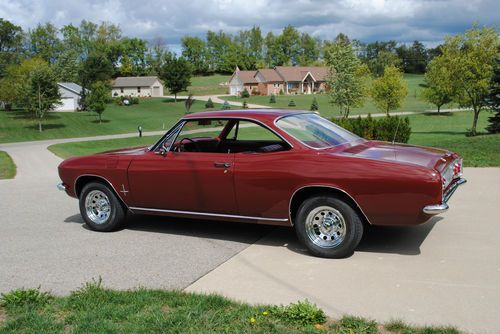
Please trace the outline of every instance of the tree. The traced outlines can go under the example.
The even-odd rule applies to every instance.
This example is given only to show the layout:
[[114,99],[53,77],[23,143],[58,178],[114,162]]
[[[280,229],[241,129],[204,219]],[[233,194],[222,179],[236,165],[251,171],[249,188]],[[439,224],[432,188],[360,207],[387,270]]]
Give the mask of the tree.
[[45,25],[38,24],[34,29],[29,31],[28,36],[28,47],[29,51],[34,57],[38,57],[44,60],[50,64],[54,64],[57,60],[62,49],[61,41],[58,36],[58,30],[55,26],[50,23],[46,23]]
[[161,69],[160,76],[165,85],[174,96],[175,102],[177,102],[177,94],[182,91],[186,91],[188,87],[191,83],[190,81],[191,75],[191,67],[189,63],[185,58],[181,57],[178,58],[173,55],[170,55]]
[[214,108],[214,104],[211,98],[209,96],[209,98],[205,104],[205,108]]
[[187,99],[186,99],[184,104],[185,104],[186,113],[189,113],[191,108],[195,101],[194,97],[193,99],[193,94],[189,94]]
[[306,33],[301,33],[299,56],[298,54],[297,60],[298,64],[304,66],[308,66],[314,63],[319,57],[320,50],[319,46],[320,42],[316,39]]
[[498,57],[498,49],[499,41],[498,36],[494,28],[485,27],[481,28],[475,26],[462,34],[447,38],[442,48],[442,58],[443,64],[447,67],[451,77],[454,94],[454,101],[463,107],[467,107],[472,109],[474,114],[472,127],[468,133],[474,137],[477,133],[477,123],[479,114],[487,104],[485,98],[489,92],[490,82],[492,76],[496,57]]
[[312,102],[310,108],[311,111],[315,111],[319,110],[319,105],[317,101],[316,97],[314,97]]
[[102,114],[105,110],[107,105],[107,101],[110,95],[110,89],[107,83],[102,81],[95,81],[91,86],[91,90],[86,99],[86,102],[89,110],[97,113],[99,118],[99,125],[102,121]]
[[488,107],[493,112],[495,112],[494,116],[488,118],[488,122],[490,123],[486,128],[488,132],[493,133],[500,133],[500,58],[497,56],[493,77],[491,81],[490,87],[490,91],[486,99],[486,103]]
[[373,81],[371,93],[374,103],[378,109],[386,112],[387,116],[389,116],[389,112],[402,106],[408,92],[406,83],[400,70],[393,65],[392,65],[385,68],[383,76]]
[[2,78],[6,69],[8,65],[15,63],[19,60],[19,57],[22,49],[23,37],[23,32],[21,27],[13,24],[9,21],[2,18],[0,18],[0,78]]
[[387,51],[383,50],[378,53],[376,57],[372,59],[367,63],[371,73],[376,77],[383,76],[385,68],[389,66],[393,66],[400,67],[401,65],[401,59],[394,53]]
[[438,111],[439,113],[442,106],[451,102],[453,97],[453,87],[451,83],[452,79],[450,75],[449,70],[443,63],[442,57],[438,57],[429,63],[425,77],[425,84],[426,86],[423,90],[422,95],[427,101],[437,106]]
[[366,84],[368,79],[367,76],[368,71],[366,65],[362,64],[353,49],[351,44],[341,42],[331,44],[325,53],[326,62],[331,72],[327,78],[327,83],[330,88],[330,102],[339,107],[341,115],[345,118],[347,118],[352,108],[363,106],[367,93],[367,89]]
[[271,94],[270,98],[269,103],[276,103],[276,98],[275,94]]
[[94,83],[98,81],[107,82],[111,79],[114,72],[113,66],[110,61],[104,53],[100,52],[91,52],[88,56],[82,65],[80,69],[78,74],[80,82],[83,88],[83,95],[80,103],[82,111],[87,109],[86,97],[85,95],[86,89],[90,88]]
[[186,36],[181,39],[182,51],[182,56],[186,58],[192,66],[194,74],[205,74],[208,70],[208,66],[206,56],[206,45],[204,41],[198,37],[194,37]]

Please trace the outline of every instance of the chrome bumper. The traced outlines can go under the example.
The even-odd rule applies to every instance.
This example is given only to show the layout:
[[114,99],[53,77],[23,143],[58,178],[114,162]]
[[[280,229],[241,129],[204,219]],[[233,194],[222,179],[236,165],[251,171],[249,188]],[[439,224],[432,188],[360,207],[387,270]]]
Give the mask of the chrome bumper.
[[447,204],[448,201],[453,194],[459,186],[467,182],[465,179],[461,178],[456,181],[452,183],[450,187],[443,193],[443,202],[442,204],[434,205],[429,205],[424,207],[423,210],[424,213],[430,215],[434,215],[442,213],[448,210],[449,206]]
[[66,186],[61,182],[57,184],[57,189],[61,191],[65,191],[66,190]]

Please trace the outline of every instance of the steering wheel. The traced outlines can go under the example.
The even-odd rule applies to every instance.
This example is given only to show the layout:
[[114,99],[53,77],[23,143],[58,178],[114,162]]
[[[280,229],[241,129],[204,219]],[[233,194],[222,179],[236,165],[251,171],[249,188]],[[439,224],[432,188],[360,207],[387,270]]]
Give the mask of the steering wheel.
[[179,141],[179,150],[180,152],[180,147],[183,147],[183,142],[186,140],[194,144],[195,152],[199,152],[201,151],[200,147],[198,143],[192,139],[187,137],[185,137]]

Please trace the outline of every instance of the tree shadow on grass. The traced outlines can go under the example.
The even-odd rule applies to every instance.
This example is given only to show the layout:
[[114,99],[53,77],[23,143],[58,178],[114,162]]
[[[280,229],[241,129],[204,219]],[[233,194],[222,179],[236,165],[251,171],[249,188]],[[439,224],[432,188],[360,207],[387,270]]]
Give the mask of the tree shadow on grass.
[[91,123],[97,124],[104,123],[108,123],[111,121],[109,120],[103,119],[102,121],[101,119],[101,123],[99,120],[92,120]]
[[423,113],[423,115],[428,116],[445,116],[450,117],[448,116],[453,116],[454,113],[452,112],[425,112],[427,113]]
[[415,134],[439,134],[454,135],[464,137],[466,132],[454,131],[413,131],[410,133]]
[[[67,126],[63,124],[48,124],[42,123],[42,130],[49,130],[63,128]],[[31,125],[26,126],[23,128],[34,130],[39,130],[39,125],[37,124],[33,124]]]
[[161,101],[164,103],[175,103],[175,99],[173,98],[166,98]]

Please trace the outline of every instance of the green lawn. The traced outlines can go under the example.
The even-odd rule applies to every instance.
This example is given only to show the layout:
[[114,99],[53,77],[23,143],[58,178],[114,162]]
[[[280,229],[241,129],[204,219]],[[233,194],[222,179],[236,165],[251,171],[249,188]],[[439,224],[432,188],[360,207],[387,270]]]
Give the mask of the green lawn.
[[150,290],[145,289],[122,291],[104,289],[95,283],[89,283],[65,297],[55,297],[35,289],[13,291],[3,297],[4,306],[0,308],[0,333],[167,333],[317,333],[374,334],[378,333],[433,334],[457,334],[461,332],[451,327],[432,327],[418,328],[409,326],[399,320],[384,324],[379,324],[374,321],[362,318],[345,316],[339,320],[327,319],[324,312],[311,303],[303,302],[286,306],[259,305],[253,306],[232,301],[217,295],[190,294],[178,291]]
[[412,144],[445,148],[458,153],[463,157],[465,166],[500,166],[500,134],[487,134],[485,128],[487,124],[487,119],[491,116],[491,112],[484,111],[480,113],[477,130],[482,133],[475,137],[466,137],[465,134],[467,129],[472,126],[473,112],[466,112],[444,113],[442,115],[432,114],[413,115],[409,117],[412,130],[409,143]]
[[[214,95],[227,94],[229,87],[221,84],[226,82],[230,79],[231,75],[227,75],[213,74],[215,75],[203,76],[196,76],[191,78],[191,84],[188,88],[187,92],[182,92],[177,95],[189,95],[190,93],[194,95]],[[166,88],[164,95],[170,94]]]
[[[153,131],[167,129],[185,114],[184,101],[175,103],[170,100],[161,98],[151,98],[149,99],[141,99],[139,105],[125,106],[119,106],[115,104],[109,104],[103,115],[103,122],[99,124],[95,113],[83,112],[53,112],[49,113],[43,123],[44,131],[38,132],[36,123],[27,112],[17,111],[0,111],[0,143],[62,138],[81,137],[136,132],[139,125],[143,126],[143,131]],[[205,102],[197,100],[192,107],[191,112],[207,110],[204,106]]]
[[0,151],[0,179],[9,179],[14,178],[14,177],[16,173],[16,167],[13,161],[9,155],[5,152],[4,151]]
[[[409,115],[412,132],[409,143],[411,144],[444,148],[458,153],[463,156],[465,166],[500,166],[500,134],[492,135],[486,133],[485,128],[490,112],[481,112],[478,124],[478,131],[483,133],[476,137],[466,137],[465,133],[472,123],[472,112],[457,112],[455,113],[431,114]],[[132,138],[82,142],[58,144],[48,147],[52,152],[63,158],[90,154],[118,148],[152,144],[157,140],[158,136],[152,137]],[[240,130],[253,134],[253,127]]]
[[[270,96],[252,96],[246,100],[251,103],[270,106],[274,108],[281,108],[302,109],[309,110],[313,99],[315,96],[319,104],[319,111],[321,115],[328,118],[340,115],[338,108],[332,106],[329,102],[329,97],[327,94],[305,95],[281,95],[276,96],[276,104],[269,104]],[[423,83],[423,75],[411,74],[405,74],[404,76],[408,86],[408,94],[404,106],[395,111],[421,111],[429,109],[434,109],[435,107],[421,99],[421,93],[422,87],[419,85]],[[381,111],[377,110],[369,97],[362,108],[358,108],[351,110],[351,115],[374,113],[380,113]],[[220,97],[223,99],[242,102],[244,99],[237,97]],[[288,107],[288,103],[292,98],[297,107]]]

